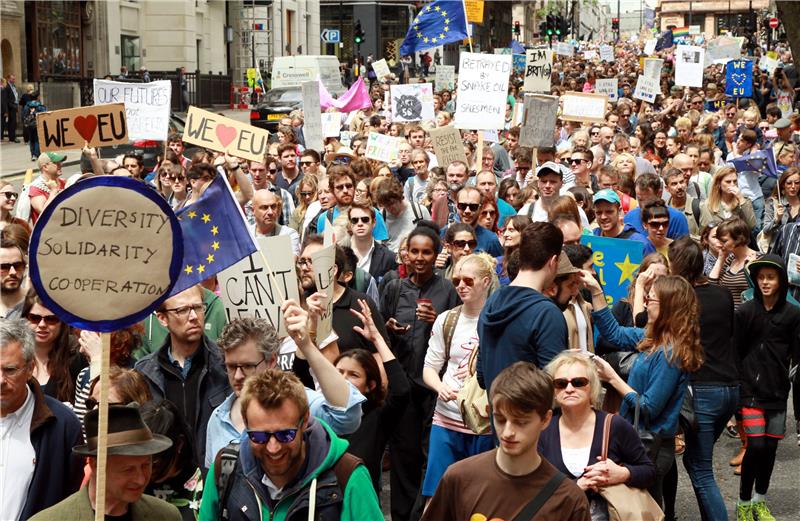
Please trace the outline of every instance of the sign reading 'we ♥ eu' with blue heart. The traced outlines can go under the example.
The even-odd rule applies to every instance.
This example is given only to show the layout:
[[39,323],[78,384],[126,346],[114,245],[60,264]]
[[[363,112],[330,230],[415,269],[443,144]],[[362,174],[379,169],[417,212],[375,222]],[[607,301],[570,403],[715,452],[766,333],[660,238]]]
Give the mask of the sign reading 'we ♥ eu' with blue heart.
[[751,97],[753,93],[753,62],[745,59],[739,60],[731,60],[726,65],[726,95],[739,98],[744,97]]

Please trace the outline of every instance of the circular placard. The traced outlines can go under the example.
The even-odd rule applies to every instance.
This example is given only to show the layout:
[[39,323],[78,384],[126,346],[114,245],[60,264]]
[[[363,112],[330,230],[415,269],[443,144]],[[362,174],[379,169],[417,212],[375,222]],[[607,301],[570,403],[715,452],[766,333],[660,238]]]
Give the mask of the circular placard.
[[179,222],[171,208],[157,192],[141,182],[126,177],[100,176],[83,180],[57,194],[43,211],[32,233],[30,247],[30,274],[32,283],[45,305],[65,322],[75,327],[100,332],[112,332],[141,321],[166,299],[179,275],[183,252],[183,240]]

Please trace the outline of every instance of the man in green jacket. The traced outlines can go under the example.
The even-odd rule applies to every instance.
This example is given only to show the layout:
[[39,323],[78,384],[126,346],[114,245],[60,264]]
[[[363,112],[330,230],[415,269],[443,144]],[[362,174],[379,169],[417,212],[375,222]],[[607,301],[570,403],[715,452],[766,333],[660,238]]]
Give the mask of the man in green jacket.
[[[246,380],[240,399],[246,429],[242,436],[233,470],[227,473],[226,486],[219,491],[217,484],[223,471],[231,461],[220,462],[225,449],[219,453],[207,475],[200,511],[200,521],[215,521],[219,519],[240,520],[304,521],[308,519],[377,520],[384,518],[368,472],[358,458],[346,453],[348,442],[340,438],[322,421],[310,416],[305,388],[295,374],[272,368]],[[285,302],[283,308],[289,334],[300,345],[308,335],[305,323],[306,313],[292,300]],[[309,514],[309,504],[314,504],[315,512]],[[316,500],[310,501],[312,493]]]
[[[113,405],[108,407],[108,440],[105,491],[105,516],[134,521],[147,521],[152,520],[181,521],[181,515],[176,507],[162,500],[143,494],[152,474],[152,456],[169,448],[173,444],[170,439],[161,435],[153,435],[142,419],[138,407]],[[73,448],[74,453],[88,458],[91,474],[88,485],[55,505],[38,513],[29,521],[50,521],[54,520],[93,521],[95,517],[97,478],[97,454],[99,409],[94,409],[85,415],[87,443]]]

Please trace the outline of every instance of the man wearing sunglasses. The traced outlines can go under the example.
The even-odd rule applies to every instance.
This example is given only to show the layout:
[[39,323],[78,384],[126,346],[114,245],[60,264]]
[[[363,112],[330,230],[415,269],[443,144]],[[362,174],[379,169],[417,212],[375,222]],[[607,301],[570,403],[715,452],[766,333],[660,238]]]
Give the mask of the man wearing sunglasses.
[[[479,225],[478,220],[483,200],[483,193],[473,186],[467,186],[458,191],[456,198],[456,206],[458,217],[457,221],[470,225],[475,231],[476,238],[478,242],[476,251],[484,251],[495,257],[501,256],[503,251],[498,239],[497,235]],[[442,230],[442,235],[445,235],[447,227]]]
[[23,283],[27,266],[26,257],[21,247],[15,242],[4,238],[0,244],[0,286],[2,290],[0,294],[0,318],[8,319],[21,317],[22,309],[25,298]]
[[300,167],[303,175],[313,175],[317,176],[320,174],[319,169],[321,159],[319,154],[316,150],[310,149],[306,149],[301,153],[300,162]]
[[348,209],[349,229],[351,240],[351,247],[358,260],[357,267],[367,272],[379,283],[385,274],[390,271],[396,269],[397,265],[394,254],[384,245],[375,241],[372,234],[375,223],[373,210],[363,205],[355,204]]
[[[326,220],[333,224],[336,231],[337,242],[347,237],[347,211],[353,202],[356,183],[355,175],[349,166],[337,165],[328,169],[329,181],[336,203],[334,207],[319,215],[317,219],[317,233],[322,233],[326,225]],[[375,219],[375,226],[373,230],[373,238],[378,241],[386,241],[389,236],[383,216],[375,208],[374,213]]]

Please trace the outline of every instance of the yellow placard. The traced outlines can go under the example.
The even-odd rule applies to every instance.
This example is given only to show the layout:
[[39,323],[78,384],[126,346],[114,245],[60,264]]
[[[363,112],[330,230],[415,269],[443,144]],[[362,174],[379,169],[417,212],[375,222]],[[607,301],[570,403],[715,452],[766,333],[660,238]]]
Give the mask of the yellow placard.
[[83,148],[85,142],[88,142],[90,147],[100,147],[128,143],[128,138],[125,105],[121,103],[115,103],[90,106],[39,113],[37,117],[37,130],[41,151],[45,152]]
[[483,23],[484,4],[484,0],[465,0],[464,4],[467,16],[467,22],[472,23]]
[[258,161],[263,161],[268,151],[268,143],[269,131],[256,127],[192,106],[187,113],[186,123],[183,136],[183,141],[216,151],[225,152],[232,156]]

